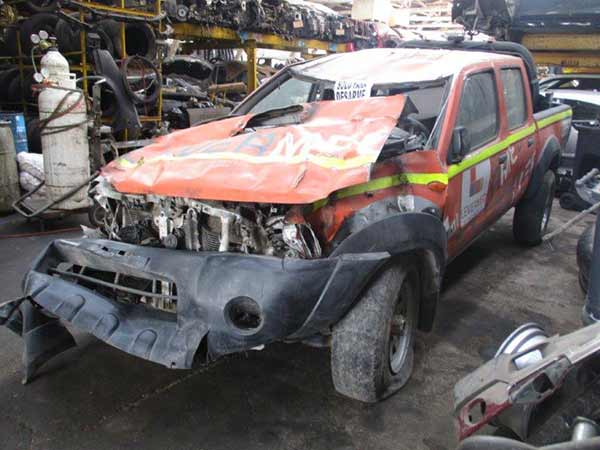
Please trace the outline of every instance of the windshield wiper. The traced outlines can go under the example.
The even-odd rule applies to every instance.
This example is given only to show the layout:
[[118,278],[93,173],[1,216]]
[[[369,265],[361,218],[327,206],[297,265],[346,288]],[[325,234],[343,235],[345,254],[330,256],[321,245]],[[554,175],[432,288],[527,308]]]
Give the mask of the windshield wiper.
[[249,119],[244,128],[252,128],[261,125],[270,120],[295,114],[297,115],[289,122],[284,124],[297,124],[302,122],[300,115],[295,113],[300,113],[304,111],[304,106],[298,104],[285,107],[271,109],[258,113]]

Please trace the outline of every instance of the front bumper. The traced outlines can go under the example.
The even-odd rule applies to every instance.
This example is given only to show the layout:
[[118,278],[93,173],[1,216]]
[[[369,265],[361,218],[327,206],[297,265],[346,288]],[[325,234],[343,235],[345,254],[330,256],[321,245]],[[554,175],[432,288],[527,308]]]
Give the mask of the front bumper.
[[[194,252],[137,246],[107,240],[82,239],[78,240],[55,240],[35,261],[24,281],[24,295],[40,308],[36,313],[67,322],[128,353],[173,368],[190,368],[196,356],[203,357],[208,362],[226,354],[247,350],[278,340],[301,340],[321,332],[325,332],[346,313],[372,275],[389,257],[389,253],[350,254],[316,260],[282,259],[273,257],[226,253]],[[176,313],[170,313],[139,304],[123,303],[52,272],[61,262],[122,275],[175,283],[177,290]],[[227,304],[237,297],[249,297],[259,305],[262,318],[261,326],[250,332],[238,329],[226,319]],[[9,303],[3,306],[5,321],[15,330],[15,318],[6,318],[8,309],[15,307]],[[205,354],[196,355],[202,341],[206,341]],[[28,330],[23,329],[24,338]]]

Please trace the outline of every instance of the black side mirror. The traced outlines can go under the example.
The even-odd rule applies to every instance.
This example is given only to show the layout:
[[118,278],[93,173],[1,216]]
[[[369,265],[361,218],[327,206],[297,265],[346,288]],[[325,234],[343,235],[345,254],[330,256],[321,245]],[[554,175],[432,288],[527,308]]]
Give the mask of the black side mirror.
[[449,162],[451,164],[460,162],[469,151],[471,147],[471,143],[469,131],[465,127],[459,126],[453,130],[451,147],[451,151],[449,157]]

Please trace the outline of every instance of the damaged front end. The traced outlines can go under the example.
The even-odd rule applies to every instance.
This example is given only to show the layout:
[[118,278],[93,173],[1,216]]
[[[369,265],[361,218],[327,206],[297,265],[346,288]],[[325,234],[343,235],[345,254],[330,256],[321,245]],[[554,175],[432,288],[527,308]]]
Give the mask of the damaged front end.
[[195,251],[215,251],[297,258],[318,258],[322,256],[321,246],[310,224],[304,221],[301,208],[288,205],[282,205],[213,201],[203,201],[178,197],[170,197],[147,194],[123,194],[115,190],[105,179],[101,178],[93,190],[95,202],[102,208],[102,221],[100,231],[104,237],[129,244]]
[[[90,191],[96,205],[97,230],[86,229],[85,239],[54,241],[35,261],[24,282],[24,298],[0,306],[0,320],[25,338],[26,381],[47,359],[75,344],[63,321],[128,353],[176,369],[191,368],[194,363],[207,364],[227,354],[257,349],[276,341],[299,342],[326,345],[333,326],[348,312],[374,274],[395,254],[410,250],[422,254],[424,279],[422,314],[429,325],[434,312],[446,251],[446,235],[439,210],[445,180],[435,151],[426,151],[400,162],[402,156],[425,148],[428,128],[409,116],[417,110],[404,94],[342,102],[318,102],[237,116],[173,133],[106,166]],[[442,93],[443,80],[426,87]],[[422,196],[414,195],[410,179],[415,181]],[[426,119],[434,126],[436,112]],[[425,172],[404,174],[399,169]]]
[[74,344],[70,335],[57,319],[61,319],[123,351],[174,369],[191,368],[193,362],[207,363],[227,354],[254,349],[277,340],[302,340],[324,331],[344,313],[370,276],[390,256],[386,253],[344,255],[333,258],[309,260],[214,252],[192,252],[134,245],[114,241],[88,238],[79,240],[57,240],[36,260],[25,281],[25,298],[3,304],[0,310],[2,321],[25,338],[26,381],[43,362]]

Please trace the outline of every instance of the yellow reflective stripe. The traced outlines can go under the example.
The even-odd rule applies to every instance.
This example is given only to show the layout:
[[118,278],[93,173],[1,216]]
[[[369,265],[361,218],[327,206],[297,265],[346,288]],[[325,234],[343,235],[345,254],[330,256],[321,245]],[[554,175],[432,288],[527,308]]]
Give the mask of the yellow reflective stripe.
[[195,160],[217,160],[242,161],[254,164],[267,164],[271,163],[294,164],[298,164],[309,162],[324,168],[330,169],[345,170],[364,166],[375,162],[379,154],[364,155],[346,159],[309,154],[307,155],[288,156],[282,155],[259,156],[242,153],[224,152],[216,152],[214,153],[196,153],[181,157],[170,155],[162,155],[147,159],[142,159],[137,162],[132,162],[123,157],[117,160],[117,164],[123,168],[134,168],[144,164],[162,161]]
[[[426,185],[434,182],[438,182],[444,184],[448,184],[448,178],[447,174],[441,173],[404,173],[400,174],[378,178],[358,185],[352,186],[338,190],[333,194],[337,199],[341,199],[389,188],[404,184],[415,184]],[[324,206],[328,203],[328,197],[313,203],[313,212]]]
[[562,112],[537,121],[537,124],[539,128],[543,128],[554,123],[564,119],[572,116],[572,110],[571,109]]
[[385,189],[403,184],[419,184],[426,185],[432,182],[439,182],[445,184],[448,182],[448,178],[446,174],[438,173],[419,174],[415,173],[401,173],[403,174],[394,175],[375,179],[365,183],[341,189],[335,193],[336,198],[344,198],[369,192]]
[[536,129],[535,125],[532,125],[524,129],[510,135],[505,139],[482,150],[469,156],[458,164],[453,164],[448,167],[448,178],[451,178],[461,173],[471,167],[491,157],[507,148],[511,145],[535,133]]

